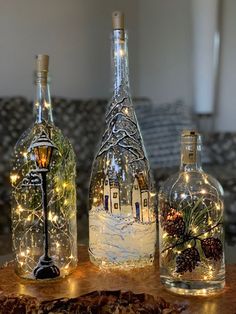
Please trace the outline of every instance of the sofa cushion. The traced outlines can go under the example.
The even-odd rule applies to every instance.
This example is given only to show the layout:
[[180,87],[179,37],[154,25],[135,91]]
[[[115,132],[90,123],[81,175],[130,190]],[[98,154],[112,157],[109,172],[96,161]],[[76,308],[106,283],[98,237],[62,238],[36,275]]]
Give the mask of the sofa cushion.
[[179,165],[180,161],[180,135],[183,129],[191,129],[195,128],[190,111],[190,107],[185,105],[181,102],[177,102],[172,104],[153,105],[145,110],[144,109],[140,112],[136,110],[139,122],[150,163],[153,169],[171,167]]
[[20,136],[32,122],[32,108],[25,98],[21,97],[6,97],[4,98],[0,98],[0,141],[1,139],[0,152],[0,209],[1,213],[0,218],[0,233],[4,233],[9,231],[10,223],[10,183],[9,178],[10,164],[13,148]]

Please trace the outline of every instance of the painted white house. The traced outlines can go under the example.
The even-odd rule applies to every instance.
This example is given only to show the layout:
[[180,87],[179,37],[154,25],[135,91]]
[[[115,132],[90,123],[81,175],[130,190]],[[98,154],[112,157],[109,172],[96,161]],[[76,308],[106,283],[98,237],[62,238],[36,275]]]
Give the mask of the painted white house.
[[144,177],[141,173],[140,175],[136,176],[133,184],[132,193],[132,201],[131,199],[132,204],[132,208],[133,216],[139,220],[143,222],[148,222],[150,221],[149,212],[149,191]]
[[120,212],[120,198],[119,185],[118,180],[112,178],[109,179],[108,175],[107,175],[104,181],[104,194],[103,192],[104,198],[104,209],[109,212],[115,214],[119,214]]
[[[135,177],[132,188],[131,196],[131,200],[130,211],[133,217],[140,221],[145,222],[149,222],[151,218],[149,211],[149,192],[147,184],[145,178],[142,173]],[[112,174],[110,178],[108,174],[107,174],[104,181],[103,194],[104,207],[105,211],[109,212],[113,214],[120,214],[121,210],[120,197],[120,189],[118,180]]]

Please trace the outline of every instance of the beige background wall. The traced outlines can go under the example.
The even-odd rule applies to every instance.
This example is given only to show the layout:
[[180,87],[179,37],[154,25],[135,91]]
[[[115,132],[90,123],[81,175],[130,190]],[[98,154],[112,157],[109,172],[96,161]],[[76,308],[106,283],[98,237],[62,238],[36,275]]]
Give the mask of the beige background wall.
[[52,87],[52,93],[59,96],[84,98],[91,97],[108,97],[110,84],[110,43],[111,13],[117,6],[126,13],[128,26],[132,35],[130,42],[130,52],[132,72],[132,77],[138,77],[137,73],[138,63],[136,56],[138,42],[137,37],[138,12],[136,0],[49,0],[0,0],[0,95],[24,95],[30,98],[33,97],[32,83],[34,62],[34,55],[38,53],[48,53],[51,57],[50,65],[53,82]]
[[186,103],[191,105],[192,99],[191,64],[191,28],[190,30],[191,19],[190,0],[152,0],[144,1],[140,0],[139,15],[139,26],[140,30],[139,41],[139,58],[140,62],[139,67],[139,82],[138,91],[140,95],[148,95],[154,100],[159,103],[170,102],[180,98]]
[[217,129],[222,130],[232,130],[236,131],[236,0],[222,0],[223,7],[222,8],[222,24],[221,59],[220,70],[219,85],[218,104],[216,124]]
[[[33,58],[36,53],[49,53],[51,57],[52,93],[55,95],[75,98],[108,97],[110,89],[110,45],[109,38],[111,23],[111,12],[116,9],[124,10],[127,18],[127,24],[129,31],[129,46],[131,81],[133,95],[150,97],[155,103],[171,102],[180,99],[191,106],[193,101],[192,84],[191,0],[59,0],[20,0],[0,0],[0,96],[22,95],[32,99],[33,95],[32,83],[34,62]],[[235,86],[236,78],[236,0],[222,0],[223,5],[222,14],[222,48],[220,72],[220,81],[218,97],[218,115],[216,121],[216,128],[222,130],[236,130],[235,118],[236,114]]]

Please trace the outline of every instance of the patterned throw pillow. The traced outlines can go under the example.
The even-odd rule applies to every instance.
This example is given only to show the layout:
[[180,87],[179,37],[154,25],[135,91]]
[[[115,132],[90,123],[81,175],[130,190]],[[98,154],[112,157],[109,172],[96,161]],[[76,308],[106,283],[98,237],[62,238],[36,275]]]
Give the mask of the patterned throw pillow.
[[57,126],[61,129],[64,135],[67,136],[73,146],[77,159],[77,189],[78,211],[79,217],[88,211],[88,195],[90,176],[93,160],[99,145],[104,127],[105,113],[107,101],[103,99],[99,100],[94,99],[85,101],[81,100],[69,100],[61,98],[53,98],[53,114],[56,127]]
[[10,166],[11,157],[13,152],[13,148],[20,136],[32,122],[32,108],[25,98],[21,97],[6,97],[0,99],[0,167],[0,208],[1,212],[0,219],[0,234],[5,233],[9,231],[10,223],[10,182],[9,178]]
[[180,162],[180,135],[183,129],[192,129],[196,127],[192,119],[189,107],[184,105],[180,102],[177,102],[173,104],[152,105],[137,107],[136,112],[147,152],[152,169],[166,168],[178,166]]

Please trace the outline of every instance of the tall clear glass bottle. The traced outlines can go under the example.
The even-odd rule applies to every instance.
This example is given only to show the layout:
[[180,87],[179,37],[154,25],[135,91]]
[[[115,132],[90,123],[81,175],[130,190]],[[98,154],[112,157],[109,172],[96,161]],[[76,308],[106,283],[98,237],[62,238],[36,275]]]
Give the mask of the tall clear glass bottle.
[[36,58],[36,91],[34,107],[35,122],[20,138],[15,147],[10,179],[12,184],[12,234],[16,271],[20,277],[32,279],[51,279],[69,274],[77,266],[77,234],[76,211],[76,189],[75,184],[76,168],[74,152],[70,143],[53,123],[53,119],[48,76],[48,68],[49,56],[39,54]]
[[156,239],[156,222],[153,203],[154,197],[149,165],[134,110],[130,94],[128,66],[127,34],[124,29],[124,15],[120,12],[113,12],[112,52],[113,82],[114,89],[113,95],[106,114],[106,129],[103,136],[101,146],[94,160],[90,186],[89,236],[89,251],[91,261],[102,268],[111,267],[140,267],[151,264],[154,258]]
[[223,189],[217,180],[203,171],[201,165],[201,138],[199,134],[194,131],[183,131],[181,139],[182,143],[181,154],[181,162],[180,171],[166,180],[159,193],[159,231],[160,253],[160,270],[161,282],[169,289],[177,293],[183,294],[202,295],[213,293],[223,288],[225,283],[224,241],[223,218]]

